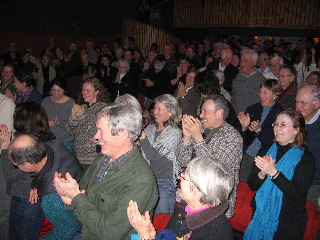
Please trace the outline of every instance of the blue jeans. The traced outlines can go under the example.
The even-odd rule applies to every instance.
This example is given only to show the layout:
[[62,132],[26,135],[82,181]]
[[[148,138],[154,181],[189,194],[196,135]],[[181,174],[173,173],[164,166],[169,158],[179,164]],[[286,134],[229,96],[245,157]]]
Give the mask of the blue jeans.
[[32,240],[37,239],[41,229],[41,225],[44,219],[44,215],[40,203],[35,204],[31,204],[28,199],[17,197],[12,197],[11,204],[10,212],[9,227],[9,240]]
[[159,194],[159,200],[156,207],[154,214],[155,215],[161,213],[168,213],[172,214],[174,210],[175,199],[176,195],[176,187],[173,179],[157,179],[157,183]]

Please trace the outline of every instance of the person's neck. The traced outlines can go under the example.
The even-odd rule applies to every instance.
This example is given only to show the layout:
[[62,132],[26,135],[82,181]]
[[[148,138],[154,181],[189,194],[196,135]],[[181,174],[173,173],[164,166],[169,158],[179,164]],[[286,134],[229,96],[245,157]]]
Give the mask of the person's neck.
[[115,153],[111,155],[113,156],[109,156],[110,158],[109,162],[113,162],[114,161],[131,150],[133,149],[133,145],[131,141],[128,139],[127,139],[125,144],[121,145],[121,147],[116,151],[115,152]]
[[26,87],[19,92],[23,92],[23,93],[28,91],[29,89],[29,87]]
[[222,121],[217,121],[215,125],[216,126],[211,127],[213,128],[207,128],[211,131],[223,125],[224,123],[224,121],[220,122]]
[[35,172],[40,172],[43,168],[47,161],[48,157],[46,156],[39,162],[34,164],[34,168]]
[[13,80],[6,82],[7,81],[3,81],[3,88],[7,87],[7,85],[9,85],[12,81]]
[[230,64],[224,64],[221,60],[220,63],[221,67],[225,67]]
[[248,76],[252,75],[255,71],[254,69],[252,70],[251,70],[245,73],[242,73],[243,75],[247,77]]
[[188,205],[190,209],[190,210],[194,211],[197,210],[210,206],[210,204],[204,204],[198,201],[194,202],[189,202]]
[[161,131],[165,129],[165,128],[163,124],[158,124],[156,129],[158,130],[156,131]]

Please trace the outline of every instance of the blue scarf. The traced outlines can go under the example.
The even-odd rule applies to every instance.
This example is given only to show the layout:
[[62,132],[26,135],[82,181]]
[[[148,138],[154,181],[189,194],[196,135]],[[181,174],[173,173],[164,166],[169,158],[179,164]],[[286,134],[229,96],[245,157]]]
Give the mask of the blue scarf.
[[[244,240],[258,240],[262,239],[267,240],[272,240],[275,232],[277,230],[279,222],[279,217],[282,205],[283,196],[283,192],[273,183],[270,177],[267,178],[257,192],[255,198],[256,206],[256,210],[252,220],[249,225],[244,235]],[[295,167],[296,167],[305,151],[293,146],[290,150],[286,152],[284,156],[279,160],[276,166],[279,171],[289,180],[291,180],[294,174]],[[273,159],[276,159],[277,152],[278,148],[275,142],[271,147],[266,154],[266,156],[271,155]]]

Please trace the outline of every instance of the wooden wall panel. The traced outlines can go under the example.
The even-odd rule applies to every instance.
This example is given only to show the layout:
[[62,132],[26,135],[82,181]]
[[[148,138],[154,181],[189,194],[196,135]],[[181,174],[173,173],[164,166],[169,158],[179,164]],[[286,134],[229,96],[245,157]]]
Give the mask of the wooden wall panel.
[[162,46],[167,43],[171,41],[172,41],[176,44],[180,44],[181,42],[179,39],[168,33],[146,24],[126,18],[123,19],[122,34],[123,32],[122,37],[124,38],[128,37],[132,37],[136,40],[136,45],[140,48],[144,54],[146,54],[152,43],[157,43],[159,47],[159,50],[162,50]]
[[320,5],[319,0],[235,0],[175,0],[174,5],[174,21],[173,26],[176,28],[194,28],[217,27],[262,27],[277,28],[300,29],[319,29],[320,25]]

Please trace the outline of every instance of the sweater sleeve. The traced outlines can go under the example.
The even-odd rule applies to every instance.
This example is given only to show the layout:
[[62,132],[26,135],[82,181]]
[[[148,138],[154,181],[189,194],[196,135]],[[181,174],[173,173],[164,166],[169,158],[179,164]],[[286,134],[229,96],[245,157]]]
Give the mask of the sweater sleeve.
[[192,155],[193,151],[193,143],[187,144],[183,144],[183,142],[181,141],[177,148],[176,152],[176,156],[177,164],[181,167],[186,167],[187,165],[191,160]]
[[292,180],[287,179],[281,172],[276,179],[272,180],[279,188],[284,194],[293,199],[298,199],[307,194],[307,192],[312,184],[315,172],[315,160],[313,155],[310,152],[306,151],[305,152],[297,166],[296,166]]
[[73,210],[67,210],[59,195],[57,193],[53,193],[47,195],[42,198],[41,205],[44,212],[45,216],[50,222],[54,227],[50,232],[42,237],[41,240],[47,240],[56,239],[65,240],[72,239],[76,234],[79,227],[79,222],[76,217]]

